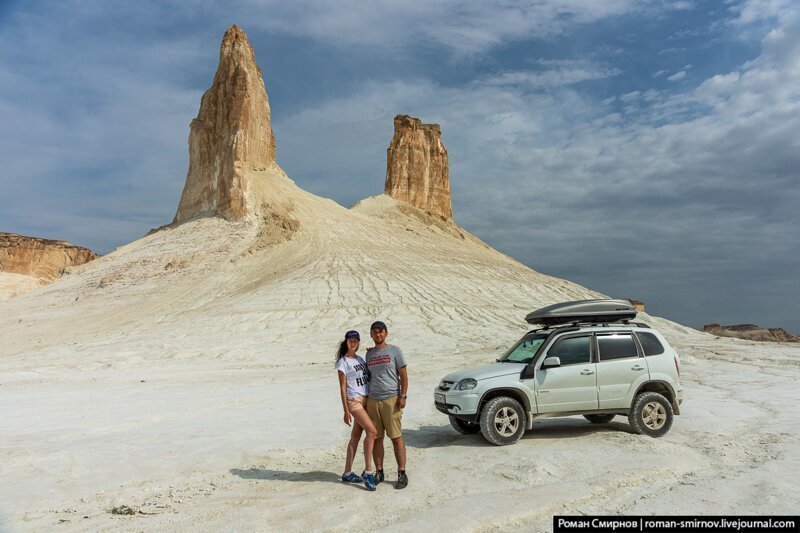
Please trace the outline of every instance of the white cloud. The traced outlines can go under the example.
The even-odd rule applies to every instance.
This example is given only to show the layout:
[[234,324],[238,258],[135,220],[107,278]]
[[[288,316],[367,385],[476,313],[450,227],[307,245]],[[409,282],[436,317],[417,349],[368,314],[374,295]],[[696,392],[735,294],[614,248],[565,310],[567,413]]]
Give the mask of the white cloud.
[[792,6],[796,4],[795,0],[745,0],[738,4],[731,7],[731,9],[737,16],[733,23],[739,26],[743,26],[751,24],[767,19],[778,17],[788,12]]
[[667,80],[672,81],[678,81],[686,77],[687,73],[684,69],[672,75],[667,77]]
[[639,99],[641,95],[641,91],[634,91],[627,93],[620,96],[620,100],[625,103],[629,103],[635,101]]
[[481,79],[477,83],[490,86],[515,86],[542,89],[566,86],[586,81],[597,80],[616,76],[622,73],[621,69],[594,64],[588,61],[569,60],[551,61],[538,61],[541,66],[550,67],[542,70],[508,71]]
[[586,2],[579,0],[530,0],[526,1],[502,0],[491,2],[461,2],[457,0],[410,0],[402,2],[387,0],[368,2],[353,0],[332,3],[325,0],[310,0],[305,2],[251,1],[239,4],[227,10],[247,12],[253,24],[273,31],[310,37],[321,42],[342,46],[363,45],[382,47],[395,47],[412,43],[444,46],[460,53],[476,53],[506,41],[536,38],[551,38],[586,24],[621,15],[642,8],[634,0],[609,0],[602,2]]

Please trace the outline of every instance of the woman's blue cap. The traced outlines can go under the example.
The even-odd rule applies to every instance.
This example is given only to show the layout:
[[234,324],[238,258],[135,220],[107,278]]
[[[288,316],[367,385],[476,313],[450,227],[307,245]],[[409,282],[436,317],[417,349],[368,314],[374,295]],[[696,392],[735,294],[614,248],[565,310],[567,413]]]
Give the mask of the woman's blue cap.
[[360,341],[360,335],[357,331],[353,330],[351,330],[346,332],[345,336],[345,340],[355,339]]

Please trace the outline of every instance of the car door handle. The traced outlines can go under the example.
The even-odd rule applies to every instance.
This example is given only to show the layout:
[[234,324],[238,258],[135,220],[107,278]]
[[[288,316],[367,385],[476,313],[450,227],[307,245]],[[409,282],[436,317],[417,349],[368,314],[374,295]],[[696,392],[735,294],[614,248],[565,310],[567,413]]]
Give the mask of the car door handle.
[[594,371],[587,369],[586,369],[581,372],[581,375],[589,375],[594,374]]
[[637,365],[636,365],[632,367],[631,366],[631,370],[639,371],[640,370],[644,370],[645,368],[641,366]]

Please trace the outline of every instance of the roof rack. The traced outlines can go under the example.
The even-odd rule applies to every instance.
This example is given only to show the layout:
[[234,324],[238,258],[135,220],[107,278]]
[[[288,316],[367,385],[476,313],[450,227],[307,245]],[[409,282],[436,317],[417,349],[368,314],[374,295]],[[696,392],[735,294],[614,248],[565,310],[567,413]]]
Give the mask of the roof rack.
[[557,325],[552,329],[558,329],[562,327],[613,327],[622,325],[623,326],[635,326],[641,328],[650,329],[650,326],[641,322],[631,322],[630,320],[624,319],[625,320],[609,321],[577,321],[567,324]]
[[589,322],[575,322],[563,324],[551,325],[544,325],[540,328],[536,328],[530,331],[557,331],[561,332],[572,331],[579,331],[583,327],[604,327],[627,326],[634,326],[643,329],[651,329],[649,325],[641,322],[631,322],[628,320],[621,320],[623,321]]

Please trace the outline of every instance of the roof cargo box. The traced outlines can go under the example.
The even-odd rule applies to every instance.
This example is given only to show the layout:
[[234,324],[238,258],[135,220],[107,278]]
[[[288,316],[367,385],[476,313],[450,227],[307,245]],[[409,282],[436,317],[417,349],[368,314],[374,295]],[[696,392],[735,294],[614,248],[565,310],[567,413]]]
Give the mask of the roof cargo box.
[[526,317],[526,321],[531,324],[554,325],[576,322],[602,323],[634,319],[638,312],[628,300],[597,299],[599,300],[589,300],[565,302],[545,307],[529,313]]

